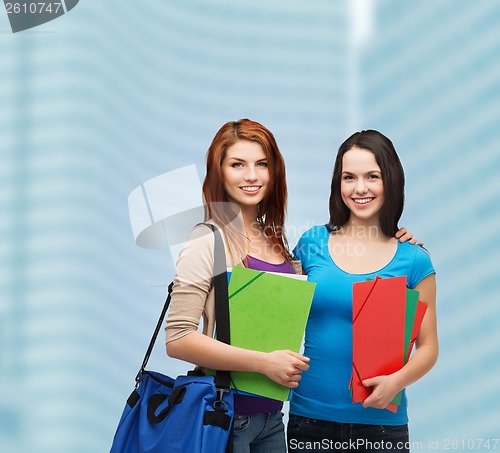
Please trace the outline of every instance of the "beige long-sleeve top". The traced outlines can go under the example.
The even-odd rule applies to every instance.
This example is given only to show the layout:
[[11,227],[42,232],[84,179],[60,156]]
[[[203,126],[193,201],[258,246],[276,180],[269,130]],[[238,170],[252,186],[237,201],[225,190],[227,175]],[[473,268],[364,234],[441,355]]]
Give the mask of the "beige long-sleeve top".
[[[215,328],[215,301],[212,283],[215,239],[212,230],[203,225],[198,225],[192,231],[186,243],[179,256],[176,266],[176,274],[174,279],[170,306],[165,328],[166,332],[166,343],[176,340],[199,328],[200,319],[203,319],[203,334],[213,337]],[[222,229],[220,229],[226,252],[226,260],[227,266],[242,265],[242,262],[233,263],[227,250],[226,241]],[[292,265],[296,273],[302,273],[300,261],[293,261]]]

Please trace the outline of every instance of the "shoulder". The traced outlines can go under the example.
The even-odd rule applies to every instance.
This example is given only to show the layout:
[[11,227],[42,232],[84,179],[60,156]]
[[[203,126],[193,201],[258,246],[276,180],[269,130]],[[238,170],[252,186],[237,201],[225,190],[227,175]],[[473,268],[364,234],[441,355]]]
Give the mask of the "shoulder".
[[213,250],[215,241],[213,231],[211,228],[204,224],[199,224],[194,226],[190,233],[187,241],[185,246],[192,246],[204,248],[208,248]]
[[416,264],[421,263],[431,263],[431,259],[430,252],[425,248],[419,245],[414,245],[407,241],[399,244],[401,251],[407,256],[412,258]]
[[328,239],[329,233],[324,225],[318,225],[320,226],[315,226],[303,233],[293,251],[294,256],[298,259],[304,261],[306,256],[310,255],[311,250],[314,249],[314,250],[318,249],[324,241]]
[[316,241],[319,239],[323,238],[328,237],[329,233],[325,225],[318,225],[312,227],[303,233],[299,241],[299,242],[304,241]]
[[197,246],[203,247],[207,247],[213,250],[215,242],[215,231],[219,231],[223,243],[225,248],[227,240],[225,236],[224,229],[214,222],[212,221],[206,221],[206,222],[195,225],[192,229],[189,235],[187,242],[194,241]]
[[188,261],[193,265],[204,264],[202,263],[212,265],[215,245],[215,238],[212,230],[204,224],[199,224],[194,226],[189,235],[180,253],[177,265],[179,267],[179,262]]
[[430,254],[428,250],[418,245],[413,245],[408,242],[400,243],[400,248],[405,260],[410,267],[408,274],[408,283],[411,288],[415,287],[422,279],[431,274],[435,273]]

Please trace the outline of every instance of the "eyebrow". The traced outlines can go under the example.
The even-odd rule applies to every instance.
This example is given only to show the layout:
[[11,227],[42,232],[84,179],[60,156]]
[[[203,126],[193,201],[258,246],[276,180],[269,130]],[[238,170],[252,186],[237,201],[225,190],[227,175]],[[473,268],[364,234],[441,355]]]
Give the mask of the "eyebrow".
[[[240,162],[246,162],[246,160],[241,158],[235,157],[229,157],[228,160],[234,160]],[[261,162],[266,161],[268,160],[266,156],[265,158],[260,159],[255,162]]]
[[[371,174],[376,173],[381,175],[382,173],[381,171],[377,170],[370,170],[366,172],[363,174],[367,175]],[[354,175],[354,173],[347,171],[342,171],[342,174]]]

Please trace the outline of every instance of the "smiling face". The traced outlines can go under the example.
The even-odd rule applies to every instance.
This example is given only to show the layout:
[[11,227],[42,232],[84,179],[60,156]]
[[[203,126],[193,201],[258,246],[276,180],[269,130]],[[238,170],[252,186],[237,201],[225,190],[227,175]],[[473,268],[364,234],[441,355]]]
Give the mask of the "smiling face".
[[225,190],[229,200],[238,204],[241,208],[248,207],[256,207],[264,199],[270,180],[267,158],[263,149],[259,143],[247,140],[241,140],[228,148],[221,167]]
[[370,150],[353,147],[343,155],[342,162],[341,187],[341,195],[343,201],[350,211],[352,216],[364,221],[374,219],[378,220],[379,213],[384,203],[384,187],[381,170],[375,158],[375,155]]

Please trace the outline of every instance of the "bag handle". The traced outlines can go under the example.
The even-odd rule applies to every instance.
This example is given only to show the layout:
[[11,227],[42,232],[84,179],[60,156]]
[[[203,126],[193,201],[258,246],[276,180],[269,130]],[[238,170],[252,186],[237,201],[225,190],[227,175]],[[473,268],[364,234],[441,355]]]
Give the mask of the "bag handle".
[[[202,223],[212,230],[214,235],[214,243],[213,285],[215,296],[215,307],[217,335],[217,339],[227,344],[230,344],[230,328],[229,315],[228,294],[227,271],[224,245],[222,239],[221,234],[218,228],[211,224]],[[144,372],[148,362],[171,301],[171,294],[173,286],[173,281],[168,285],[168,294],[152,337],[149,344],[140,369],[135,379],[137,388]],[[218,389],[230,389],[230,371],[216,371],[215,384]]]

